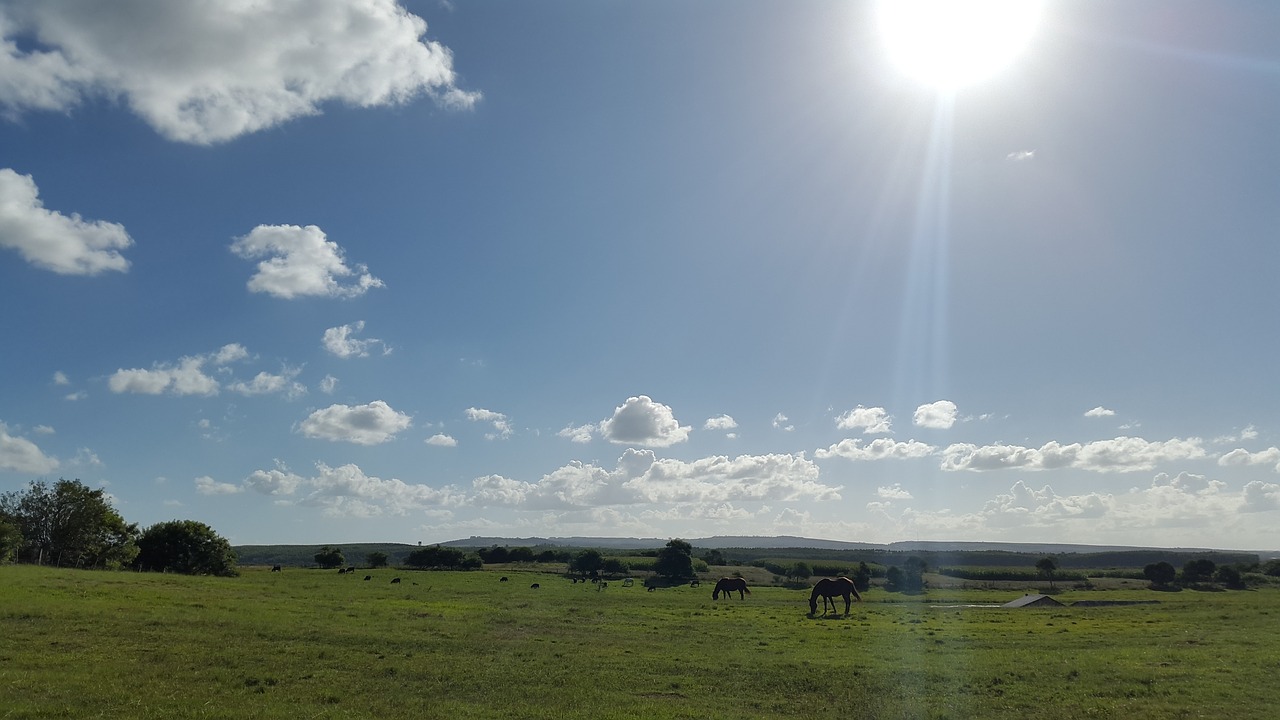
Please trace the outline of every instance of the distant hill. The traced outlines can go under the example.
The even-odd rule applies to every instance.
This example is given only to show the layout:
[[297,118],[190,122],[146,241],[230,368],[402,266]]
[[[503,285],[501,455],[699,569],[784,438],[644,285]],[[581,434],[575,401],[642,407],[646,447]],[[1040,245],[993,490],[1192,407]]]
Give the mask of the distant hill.
[[[1190,558],[1207,557],[1219,564],[1254,563],[1280,556],[1277,552],[1243,552],[1196,548],[1168,548],[1098,545],[1035,543],[909,541],[883,544],[838,541],[789,536],[716,536],[687,539],[697,554],[718,549],[729,562],[747,564],[763,560],[789,559],[843,563],[867,562],[887,565],[900,564],[907,556],[918,555],[932,567],[1034,565],[1035,559],[1053,555],[1062,567],[1143,567],[1151,562],[1166,561],[1180,568]],[[669,539],[659,538],[547,537],[514,538],[475,536],[438,544],[467,550],[497,546],[566,549],[595,549],[625,554],[662,548]],[[242,545],[234,547],[241,565],[315,566],[314,557],[322,544],[300,545]],[[393,566],[402,564],[403,558],[420,546],[400,543],[330,543],[342,551],[348,565],[364,567],[369,553],[384,552]]]

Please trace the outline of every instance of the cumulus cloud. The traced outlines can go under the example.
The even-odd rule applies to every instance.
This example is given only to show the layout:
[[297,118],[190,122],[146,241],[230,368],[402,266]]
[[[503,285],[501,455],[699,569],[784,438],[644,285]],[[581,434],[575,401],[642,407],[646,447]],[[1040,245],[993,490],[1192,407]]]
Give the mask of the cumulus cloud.
[[218,380],[206,373],[206,366],[220,367],[245,358],[248,354],[244,347],[238,344],[229,344],[212,353],[183,357],[176,364],[160,363],[149,369],[119,369],[108,378],[108,388],[115,393],[194,395],[216,395],[222,386]]
[[943,451],[942,469],[950,471],[983,471],[1001,469],[1043,470],[1062,468],[1071,468],[1100,472],[1126,472],[1148,470],[1163,462],[1203,458],[1205,454],[1201,438],[1173,439],[1166,441],[1148,441],[1140,438],[1119,437],[1110,440],[1064,445],[1051,441],[1038,449],[1012,445],[997,444],[984,446],[969,444],[953,444]]
[[370,348],[382,344],[384,356],[392,351],[380,340],[375,338],[361,339],[353,336],[363,331],[365,325],[364,321],[358,321],[354,323],[326,329],[323,338],[323,345],[328,352],[340,358],[365,357],[369,355]]
[[864,434],[881,434],[891,432],[892,419],[884,408],[880,407],[867,408],[860,405],[855,408],[839,416],[836,422],[838,428],[844,430],[861,429]]
[[319,386],[320,390],[326,394],[332,394],[335,390],[339,381],[337,378],[331,375],[327,375],[320,381]]
[[424,94],[445,108],[469,109],[481,96],[457,87],[451,51],[440,43],[423,39],[428,25],[394,0],[315,0],[262,3],[176,3],[165,0],[124,0],[103,5],[56,0],[17,0],[0,6],[0,107],[12,114],[27,110],[67,111],[93,97],[117,98],[164,137],[175,141],[202,144],[217,143],[319,112],[330,101],[363,108],[407,103]]
[[480,408],[470,407],[465,412],[467,419],[475,422],[490,423],[494,429],[494,432],[485,434],[487,439],[504,439],[510,437],[513,431],[510,425],[509,420],[505,414]]
[[282,496],[291,495],[305,482],[305,478],[291,472],[281,463],[277,462],[277,466],[270,470],[256,470],[245,479],[244,484],[248,488],[265,495],[277,495]]
[[1085,417],[1093,418],[1108,417],[1116,415],[1114,411],[1101,406],[1097,406],[1083,413]]
[[840,457],[856,461],[868,461],[888,459],[904,459],[926,457],[936,452],[936,447],[913,440],[899,442],[886,438],[877,438],[864,446],[860,439],[846,439],[825,449],[818,449],[814,455],[819,459],[826,459]]
[[557,432],[558,437],[566,438],[576,443],[589,443],[592,439],[597,427],[594,423],[578,426],[569,426]]
[[794,431],[794,425],[789,423],[789,419],[784,413],[777,413],[772,420],[772,426],[776,429],[780,429],[786,432]]
[[1029,161],[1035,158],[1035,150],[1022,150],[1011,152],[1005,158],[1010,161],[1019,162]]
[[950,429],[957,420],[957,407],[955,403],[947,400],[940,400],[935,402],[919,406],[913,414],[913,423],[919,427],[934,429]]
[[445,434],[435,434],[428,438],[424,441],[426,444],[438,447],[454,447],[458,445],[457,440],[450,436]]
[[0,470],[5,470],[34,475],[42,475],[57,470],[60,464],[56,458],[45,455],[36,444],[25,438],[10,435],[8,426],[0,421]]
[[738,427],[738,423],[730,416],[726,414],[707,419],[704,424],[704,429],[711,430],[731,430]]
[[1270,511],[1280,509],[1280,485],[1272,483],[1267,483],[1260,481],[1252,481],[1245,484],[1240,511],[1250,513]]
[[402,515],[412,510],[449,503],[451,492],[450,488],[438,489],[422,484],[405,482],[396,478],[384,479],[368,475],[356,465],[348,464],[334,468],[322,463],[317,463],[317,475],[304,481],[301,488],[307,494],[298,501],[301,505],[322,507],[328,515],[342,516],[373,517],[385,514]]
[[[120,253],[134,242],[122,225],[103,221],[85,221],[77,212],[67,215],[44,208],[32,176],[20,174],[9,168],[0,168],[0,246],[17,251],[26,261],[40,268],[67,275],[95,275],[105,271],[127,272],[130,263]],[[4,75],[4,63],[0,58],[0,78]],[[3,9],[0,9],[0,31],[3,27]],[[0,79],[0,94],[6,83]]]
[[231,383],[227,387],[230,391],[247,396],[279,394],[291,399],[298,398],[307,393],[306,387],[293,379],[300,373],[300,368],[286,368],[279,374],[260,372],[251,380],[247,382],[240,381]]
[[197,493],[203,495],[225,495],[236,494],[242,492],[244,488],[235,484],[218,482],[208,476],[197,477],[194,482]]
[[667,447],[687,440],[691,426],[681,426],[675,418],[671,408],[642,395],[628,398],[624,404],[616,408],[612,417],[600,423],[599,430],[604,438],[615,444],[636,444],[651,447]]
[[53,382],[55,385],[64,386],[69,385],[70,381],[67,375],[61,371],[56,371],[53,376]]
[[363,445],[375,445],[390,441],[395,435],[411,426],[412,420],[409,415],[396,411],[383,401],[379,400],[363,405],[355,406],[336,404],[314,412],[299,424],[299,430],[307,437],[336,441],[343,441]]
[[892,486],[881,486],[877,488],[877,496],[882,499],[891,501],[894,500],[909,500],[913,499],[912,493],[902,488],[900,484],[895,484]]
[[1255,453],[1239,448],[1226,453],[1218,458],[1218,464],[1222,466],[1237,466],[1272,465],[1277,472],[1280,472],[1280,448],[1272,447]]
[[[247,283],[249,291],[266,293],[285,299],[307,296],[350,298],[362,295],[370,289],[383,286],[383,281],[369,274],[365,265],[347,266],[342,249],[335,243],[329,240],[321,229],[313,225],[302,227],[294,225],[258,225],[247,235],[236,239],[231,246],[232,253],[247,260],[267,258],[258,263],[256,272]],[[339,279],[354,278],[344,285]]]

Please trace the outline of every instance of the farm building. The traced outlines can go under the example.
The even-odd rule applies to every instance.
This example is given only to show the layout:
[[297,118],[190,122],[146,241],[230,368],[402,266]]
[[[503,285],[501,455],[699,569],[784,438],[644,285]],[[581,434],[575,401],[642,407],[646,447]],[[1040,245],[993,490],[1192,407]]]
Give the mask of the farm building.
[[1008,608],[1049,607],[1063,607],[1062,603],[1047,595],[1039,594],[1029,594],[1010,602],[1006,603],[1001,607]]

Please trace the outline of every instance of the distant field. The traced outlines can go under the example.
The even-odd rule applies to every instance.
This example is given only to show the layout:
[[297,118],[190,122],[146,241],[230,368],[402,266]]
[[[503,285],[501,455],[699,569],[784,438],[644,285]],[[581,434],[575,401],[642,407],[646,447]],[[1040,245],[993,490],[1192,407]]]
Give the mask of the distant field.
[[1142,589],[1061,592],[1058,600],[1160,600],[1160,605],[1016,610],[960,606],[1004,603],[1021,593],[943,588],[918,597],[871,590],[849,617],[810,618],[806,592],[759,586],[744,600],[712,600],[710,585],[649,591],[612,581],[606,590],[525,569],[443,573],[383,570],[346,575],[315,570],[247,568],[240,578],[225,579],[0,566],[0,718],[87,717],[122,718],[795,718],[1274,718],[1273,679],[1280,670],[1280,590],[1157,593]]

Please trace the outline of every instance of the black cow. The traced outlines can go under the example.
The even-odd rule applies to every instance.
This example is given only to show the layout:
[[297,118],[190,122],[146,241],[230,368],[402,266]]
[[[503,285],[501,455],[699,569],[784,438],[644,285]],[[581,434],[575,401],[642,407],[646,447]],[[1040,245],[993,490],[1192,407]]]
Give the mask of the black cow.
[[275,565],[271,568],[271,572],[282,572],[282,567],[279,565]]
[[401,582],[401,578],[397,577],[390,580],[391,584],[400,584]]

